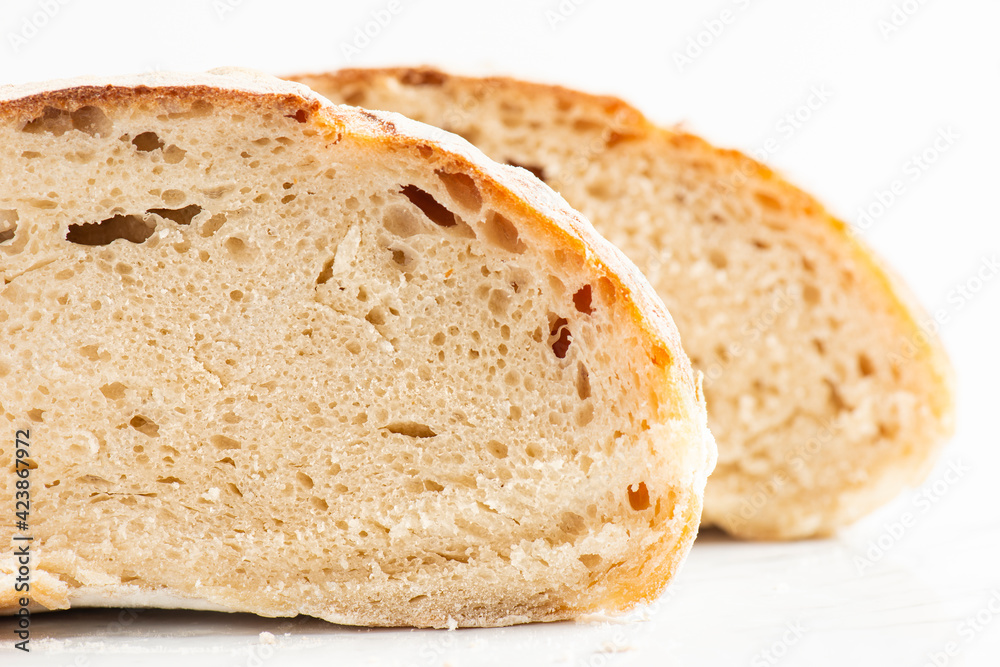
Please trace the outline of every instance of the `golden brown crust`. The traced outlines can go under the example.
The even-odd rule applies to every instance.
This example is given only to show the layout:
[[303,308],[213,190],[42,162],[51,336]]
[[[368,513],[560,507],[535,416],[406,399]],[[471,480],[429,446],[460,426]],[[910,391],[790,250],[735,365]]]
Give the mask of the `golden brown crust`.
[[[593,274],[607,279],[613,284],[617,302],[637,329],[653,370],[647,379],[653,391],[679,405],[681,420],[692,426],[690,447],[698,450],[698,466],[687,479],[680,480],[690,497],[678,499],[687,509],[680,534],[648,548],[634,567],[620,568],[607,605],[622,609],[657,596],[688,552],[697,530],[705,479],[715,463],[715,447],[706,425],[706,412],[699,381],[682,349],[678,332],[661,301],[638,269],[552,190],[520,169],[494,163],[465,141],[450,135],[443,137],[428,127],[397,115],[328,104],[301,86],[246,83],[234,88],[224,78],[217,84],[198,82],[185,83],[184,77],[172,77],[163,85],[108,84],[98,85],[66,85],[19,95],[19,88],[0,89],[0,122],[26,124],[52,107],[71,111],[86,106],[142,109],[162,108],[168,112],[190,105],[194,101],[278,112],[314,127],[325,140],[335,142],[348,135],[358,142],[420,152],[430,147],[458,170],[478,176],[480,185],[494,200],[533,222],[535,232],[548,238],[552,248],[578,255]],[[560,620],[594,609],[564,609],[533,620]]]

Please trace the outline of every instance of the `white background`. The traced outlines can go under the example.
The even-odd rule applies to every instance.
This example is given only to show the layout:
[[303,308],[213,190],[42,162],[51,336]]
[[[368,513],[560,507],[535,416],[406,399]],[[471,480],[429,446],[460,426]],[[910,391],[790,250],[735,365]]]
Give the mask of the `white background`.
[[[1000,665],[1000,505],[997,371],[1000,282],[987,263],[1000,257],[1000,227],[997,213],[1000,100],[1000,3],[987,0],[710,0],[706,2],[597,0],[497,1],[398,0],[387,26],[369,25],[367,44],[356,32],[390,9],[389,0],[346,2],[238,0],[111,1],[5,0],[0,7],[0,84],[98,73],[104,74],[241,65],[276,74],[365,65],[432,64],[463,73],[502,73],[622,96],[665,125],[680,122],[715,143],[753,152],[816,195],[838,215],[865,228],[862,233],[911,285],[929,312],[936,312],[959,376],[959,430],[926,484],[832,539],[788,544],[737,543],[717,534],[702,535],[671,592],[633,621],[574,623],[449,632],[350,629],[311,620],[259,619],[251,616],[145,611],[135,616],[108,611],[35,616],[32,656],[12,652],[5,630],[0,640],[0,663],[54,665],[211,664],[215,665],[408,664],[721,665]],[[879,209],[879,197],[898,179],[895,200]],[[259,643],[262,630],[276,634],[275,644]],[[914,516],[913,525],[897,530],[905,513]],[[925,169],[913,161],[926,153]]]

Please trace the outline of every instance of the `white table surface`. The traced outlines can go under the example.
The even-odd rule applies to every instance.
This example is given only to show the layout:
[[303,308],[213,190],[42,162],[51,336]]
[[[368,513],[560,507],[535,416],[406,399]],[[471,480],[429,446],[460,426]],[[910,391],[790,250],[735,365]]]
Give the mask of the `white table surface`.
[[[592,0],[514,1],[488,4],[454,0],[398,0],[392,20],[349,60],[343,47],[389,1],[325,2],[251,0],[181,0],[173,2],[7,0],[0,9],[0,82],[20,82],[77,75],[241,65],[275,73],[364,65],[429,63],[468,73],[506,73],[624,96],[663,124],[679,121],[718,144],[766,153],[766,159],[853,224],[894,180],[903,180],[903,193],[862,231],[866,239],[907,279],[926,308],[948,316],[941,330],[959,374],[959,427],[926,483],[832,539],[791,543],[740,543],[712,531],[700,536],[678,579],[662,599],[627,618],[482,630],[434,631],[353,629],[309,619],[272,619],[200,612],[85,610],[34,616],[31,655],[14,651],[6,634],[0,636],[0,665],[242,665],[637,665],[1000,665],[1000,353],[1000,276],[990,275],[966,301],[955,296],[991,258],[1000,258],[999,168],[1000,120],[1000,4],[986,0],[797,2],[793,0],[721,0],[711,3]],[[929,149],[941,130],[958,135],[930,166],[913,173],[913,156]],[[686,65],[674,56],[699,38],[706,46]],[[789,130],[788,113],[809,116]],[[800,111],[812,94],[815,109]]]

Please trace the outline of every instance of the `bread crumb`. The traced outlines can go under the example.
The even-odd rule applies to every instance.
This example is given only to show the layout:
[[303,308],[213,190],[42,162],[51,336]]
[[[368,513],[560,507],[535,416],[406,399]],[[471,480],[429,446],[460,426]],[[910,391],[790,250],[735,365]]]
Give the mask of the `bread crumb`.
[[259,634],[259,643],[264,644],[275,644],[276,642],[275,635],[270,632],[264,631]]
[[452,617],[448,615],[447,624],[447,628],[449,631],[453,631],[457,629],[458,625],[457,621]]

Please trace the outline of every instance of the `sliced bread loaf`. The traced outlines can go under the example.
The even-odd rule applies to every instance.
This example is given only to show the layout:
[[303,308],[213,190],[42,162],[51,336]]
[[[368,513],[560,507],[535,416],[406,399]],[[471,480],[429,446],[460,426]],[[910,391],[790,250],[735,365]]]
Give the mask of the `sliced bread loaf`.
[[3,503],[14,506],[17,448],[29,452],[30,510],[27,530],[0,524],[0,542],[31,535],[31,593],[15,593],[17,562],[4,555],[0,607],[10,613],[29,597],[33,608],[127,605],[217,609],[280,616],[306,614],[349,625],[490,626],[571,618],[587,611],[624,609],[659,594],[685,556],[698,528],[704,483],[716,457],[698,383],[662,303],[632,264],[541,183],[522,170],[494,163],[463,141],[395,115],[328,105],[303,86],[230,71],[196,75],[159,75],[0,89],[0,408]]
[[719,465],[708,483],[704,521],[747,538],[798,538],[828,533],[854,520],[923,478],[952,425],[951,370],[938,340],[900,284],[848,230],[811,197],[782,180],[768,168],[735,151],[720,150],[687,133],[658,128],[621,100],[503,78],[457,78],[432,69],[354,70],[296,78],[334,101],[397,112],[463,135],[493,158],[525,167],[549,183],[643,270],[674,316],[693,364],[704,371],[710,426],[719,444]]

